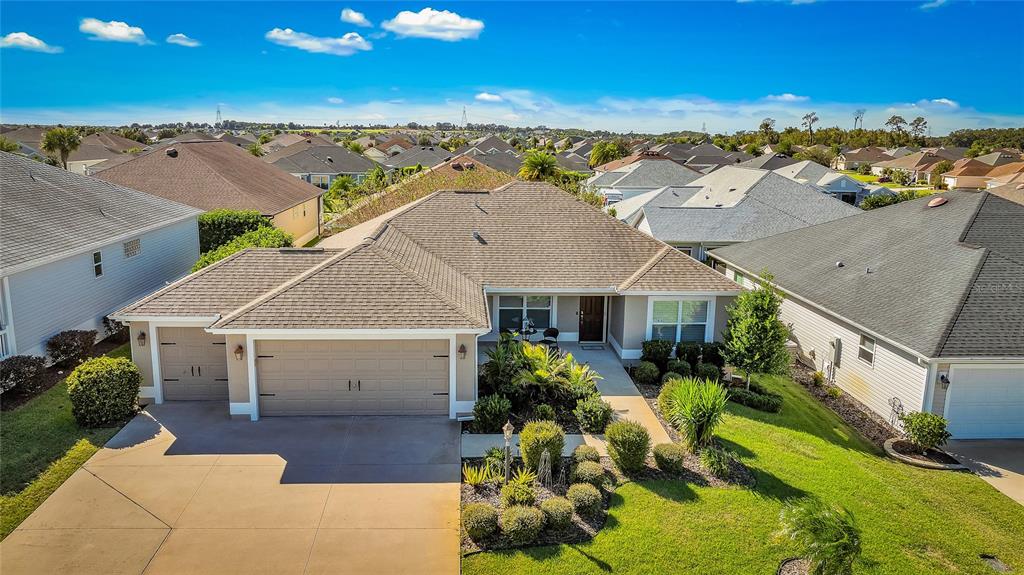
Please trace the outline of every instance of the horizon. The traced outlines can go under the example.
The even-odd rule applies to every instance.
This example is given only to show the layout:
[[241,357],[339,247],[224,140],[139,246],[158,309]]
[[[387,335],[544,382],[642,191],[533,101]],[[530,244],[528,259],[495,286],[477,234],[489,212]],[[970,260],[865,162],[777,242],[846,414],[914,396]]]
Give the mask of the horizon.
[[[260,2],[256,11],[234,3],[45,3],[53,8],[40,18],[40,2],[3,2],[0,32],[2,68],[0,122],[24,124],[117,125],[190,122],[214,124],[218,107],[226,121],[320,126],[461,123],[464,108],[469,123],[657,134],[685,131],[719,133],[755,130],[763,117],[775,118],[779,127],[799,126],[804,113],[817,112],[820,127],[852,128],[855,111],[863,109],[865,129],[883,129],[888,116],[925,117],[933,137],[958,129],[1024,127],[1024,56],[1018,44],[1016,27],[1024,17],[1024,4],[995,2],[796,2],[637,3],[622,11],[623,3],[406,3]],[[985,29],[985,44],[950,45],[950,28]],[[523,10],[545,13],[523,26]]]

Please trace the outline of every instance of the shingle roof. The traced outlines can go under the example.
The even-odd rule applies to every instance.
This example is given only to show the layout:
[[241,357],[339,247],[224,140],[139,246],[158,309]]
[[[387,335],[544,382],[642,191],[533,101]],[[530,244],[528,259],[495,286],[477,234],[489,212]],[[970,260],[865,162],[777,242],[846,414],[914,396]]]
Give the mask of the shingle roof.
[[469,156],[481,163],[493,169],[501,171],[513,175],[517,174],[522,164],[522,157],[517,155],[505,152],[494,152],[490,153],[470,153]]
[[199,210],[138,191],[93,178],[79,175],[20,156],[3,152],[0,156],[0,275],[6,275],[50,259],[73,254],[90,246],[108,243],[119,237],[128,236],[198,215]]
[[739,163],[738,166],[746,167],[770,170],[776,170],[797,163],[798,161],[783,154],[763,154],[761,155]]
[[650,160],[675,161],[671,158],[654,151],[641,151],[607,163],[596,167],[594,171],[603,172],[614,171],[618,169],[642,160]]
[[265,215],[274,215],[322,194],[322,190],[260,160],[242,149],[227,142],[211,140],[180,142],[144,153],[131,160],[105,169],[96,175],[101,179],[127,186],[204,210],[221,208],[258,210]]
[[601,187],[622,188],[657,188],[667,186],[683,186],[701,177],[703,175],[692,168],[679,164],[674,161],[656,161],[644,159],[613,171],[607,172],[595,179]]
[[262,158],[266,161],[289,173],[346,174],[355,174],[368,172],[379,164],[363,156],[354,153],[340,146],[305,146],[301,149],[291,149],[306,143],[304,142],[280,150],[271,155],[274,159]]
[[460,154],[454,154],[442,148],[433,146],[416,146],[401,152],[384,160],[383,163],[387,166],[393,168],[399,168],[414,167],[419,165],[425,168],[429,168],[442,163]]
[[988,193],[952,191],[941,195],[948,203],[930,208],[931,196],[751,242],[714,249],[711,256],[753,273],[767,268],[781,288],[927,357],[1024,357],[1024,290],[1019,287],[1024,273],[1024,206]]

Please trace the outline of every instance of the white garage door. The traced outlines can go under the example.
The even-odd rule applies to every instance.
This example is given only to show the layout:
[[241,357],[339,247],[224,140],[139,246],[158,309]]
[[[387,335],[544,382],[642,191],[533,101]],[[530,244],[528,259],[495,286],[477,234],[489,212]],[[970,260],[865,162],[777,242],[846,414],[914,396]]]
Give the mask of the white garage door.
[[257,380],[261,415],[448,415],[449,340],[297,340],[267,341],[257,340]]
[[1024,438],[1024,366],[1012,367],[954,366],[949,377],[951,382],[947,395],[946,417],[949,421],[949,430],[955,439],[987,438]]

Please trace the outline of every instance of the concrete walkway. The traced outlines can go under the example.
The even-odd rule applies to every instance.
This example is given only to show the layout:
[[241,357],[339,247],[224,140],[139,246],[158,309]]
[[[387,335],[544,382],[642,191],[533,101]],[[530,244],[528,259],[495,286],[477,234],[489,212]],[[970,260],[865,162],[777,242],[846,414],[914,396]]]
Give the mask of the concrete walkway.
[[[588,350],[576,343],[561,344],[561,350],[571,353],[577,361],[587,364],[604,378],[597,382],[598,390],[614,409],[614,420],[625,419],[635,421],[645,426],[650,434],[652,446],[662,443],[670,443],[671,439],[654,412],[635,386],[619,359],[607,344],[587,345]],[[502,434],[463,434],[462,439],[462,457],[481,457],[489,447],[504,447],[504,442]],[[580,442],[594,446],[603,455],[607,455],[607,446],[602,434],[566,435],[566,446],[563,455],[568,455]],[[485,345],[481,345],[480,362],[486,361]],[[513,438],[514,449],[518,453],[518,435]]]
[[945,448],[984,480],[1003,493],[1020,504],[1024,506],[1024,439],[1008,439],[1004,440],[950,440]]
[[176,402],[152,407],[134,419],[34,512],[19,528],[0,544],[0,572],[4,574],[230,574],[234,573],[313,574],[432,573],[450,575],[459,573],[459,443],[457,424],[442,418],[335,417],[315,418],[266,418],[256,423],[228,418],[225,404],[218,402]]

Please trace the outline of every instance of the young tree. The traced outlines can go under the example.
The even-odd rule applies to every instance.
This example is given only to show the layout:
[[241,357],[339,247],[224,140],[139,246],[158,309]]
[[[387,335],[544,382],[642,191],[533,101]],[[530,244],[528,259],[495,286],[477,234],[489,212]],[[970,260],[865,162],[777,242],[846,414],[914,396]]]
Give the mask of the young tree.
[[953,168],[953,163],[949,160],[942,160],[935,165],[929,178],[929,184],[936,188],[941,189],[943,185],[943,181],[942,174],[951,171]]
[[729,316],[724,336],[724,354],[728,363],[746,372],[746,383],[749,390],[751,373],[782,374],[787,372],[790,360],[786,345],[789,335],[789,328],[778,318],[784,296],[772,285],[773,275],[763,271],[756,289],[745,291],[738,296],[735,302],[728,310]]
[[592,167],[599,166],[604,164],[625,157],[630,152],[625,144],[620,140],[608,140],[595,143],[590,153],[589,165]]
[[813,145],[813,125],[819,121],[819,119],[815,112],[811,112],[803,116],[803,120],[802,125],[807,128],[808,134],[808,143]]
[[793,155],[793,158],[797,160],[810,160],[823,166],[829,168],[836,156],[831,150],[818,147],[809,147]]
[[903,135],[906,133],[904,128],[907,124],[906,120],[901,115],[892,115],[884,124],[889,127],[893,135],[894,142],[899,143],[904,142]]
[[350,151],[357,154],[361,154],[364,150],[363,146],[356,141],[352,141],[346,146]]
[[43,151],[58,158],[62,167],[66,170],[68,158],[71,153],[78,149],[81,143],[81,138],[78,132],[74,128],[57,127],[47,131],[44,135],[42,145]]

